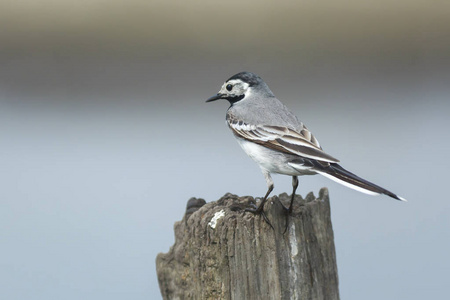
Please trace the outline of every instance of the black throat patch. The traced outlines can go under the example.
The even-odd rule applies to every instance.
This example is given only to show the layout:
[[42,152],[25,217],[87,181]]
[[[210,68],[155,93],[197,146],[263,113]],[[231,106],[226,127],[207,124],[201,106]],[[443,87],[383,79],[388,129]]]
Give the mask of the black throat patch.
[[246,96],[244,95],[228,95],[230,96],[225,96],[221,99],[225,99],[229,101],[231,105],[232,104],[233,104],[241,100]]

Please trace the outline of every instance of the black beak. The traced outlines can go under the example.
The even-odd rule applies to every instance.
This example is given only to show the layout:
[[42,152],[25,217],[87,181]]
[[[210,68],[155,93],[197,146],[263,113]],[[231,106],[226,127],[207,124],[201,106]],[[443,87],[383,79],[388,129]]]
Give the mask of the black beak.
[[217,94],[207,99],[206,102],[211,102],[216,100],[223,99],[222,97],[225,95],[222,94]]

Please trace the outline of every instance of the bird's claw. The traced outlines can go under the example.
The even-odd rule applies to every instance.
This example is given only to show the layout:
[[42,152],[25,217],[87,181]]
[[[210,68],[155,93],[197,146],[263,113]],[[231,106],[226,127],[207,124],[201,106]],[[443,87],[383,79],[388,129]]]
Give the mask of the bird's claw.
[[286,218],[285,228],[283,232],[283,234],[285,234],[287,230],[289,223],[289,217],[292,213],[293,209],[292,200],[289,206],[289,207],[284,206],[283,203],[280,202],[284,212],[285,212]]
[[262,215],[266,223],[274,230],[274,228],[272,224],[271,224],[264,211],[263,210],[262,205],[259,205],[261,206],[255,209],[249,208],[245,209],[245,212],[250,212],[254,214],[261,215]]

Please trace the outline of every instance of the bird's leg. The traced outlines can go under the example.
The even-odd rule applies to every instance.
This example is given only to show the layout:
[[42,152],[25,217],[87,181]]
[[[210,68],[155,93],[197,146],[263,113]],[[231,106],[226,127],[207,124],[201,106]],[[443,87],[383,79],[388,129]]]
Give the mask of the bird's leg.
[[292,180],[293,192],[292,192],[290,204],[288,209],[285,208],[287,216],[286,217],[286,221],[284,233],[287,231],[289,220],[289,216],[292,212],[293,203],[295,196],[296,190],[298,186],[298,177],[296,176],[292,176]]
[[296,190],[298,186],[298,177],[296,176],[292,176],[292,181],[293,191],[291,196],[291,200],[288,212],[291,213],[292,213],[293,202],[295,197]]
[[269,195],[272,191],[274,187],[274,183],[271,177],[269,172],[263,170],[263,174],[266,180],[268,187],[268,189],[264,197],[259,205],[256,209],[246,209],[245,211],[251,212],[255,214],[261,214],[266,222],[274,229],[274,228],[268,219],[265,213],[264,212],[264,206],[267,199]]

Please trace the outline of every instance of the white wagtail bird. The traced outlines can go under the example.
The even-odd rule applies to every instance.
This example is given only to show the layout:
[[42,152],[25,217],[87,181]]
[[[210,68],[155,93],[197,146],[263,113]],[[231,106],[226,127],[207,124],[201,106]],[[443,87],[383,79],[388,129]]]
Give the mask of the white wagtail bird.
[[218,93],[210,98],[206,102],[223,99],[228,100],[230,104],[226,116],[226,122],[240,145],[243,149],[260,167],[268,185],[268,189],[259,206],[253,210],[247,210],[260,214],[268,221],[263,211],[264,205],[274,186],[270,173],[277,173],[292,176],[293,191],[288,212],[292,212],[292,206],[296,190],[298,186],[298,176],[320,174],[348,187],[367,194],[374,195],[384,194],[398,200],[405,201],[405,199],[348,171],[339,165],[339,160],[324,152],[317,139],[297,117],[282,103],[277,99],[264,81],[254,73],[248,72],[241,72],[228,79],[223,85]]

